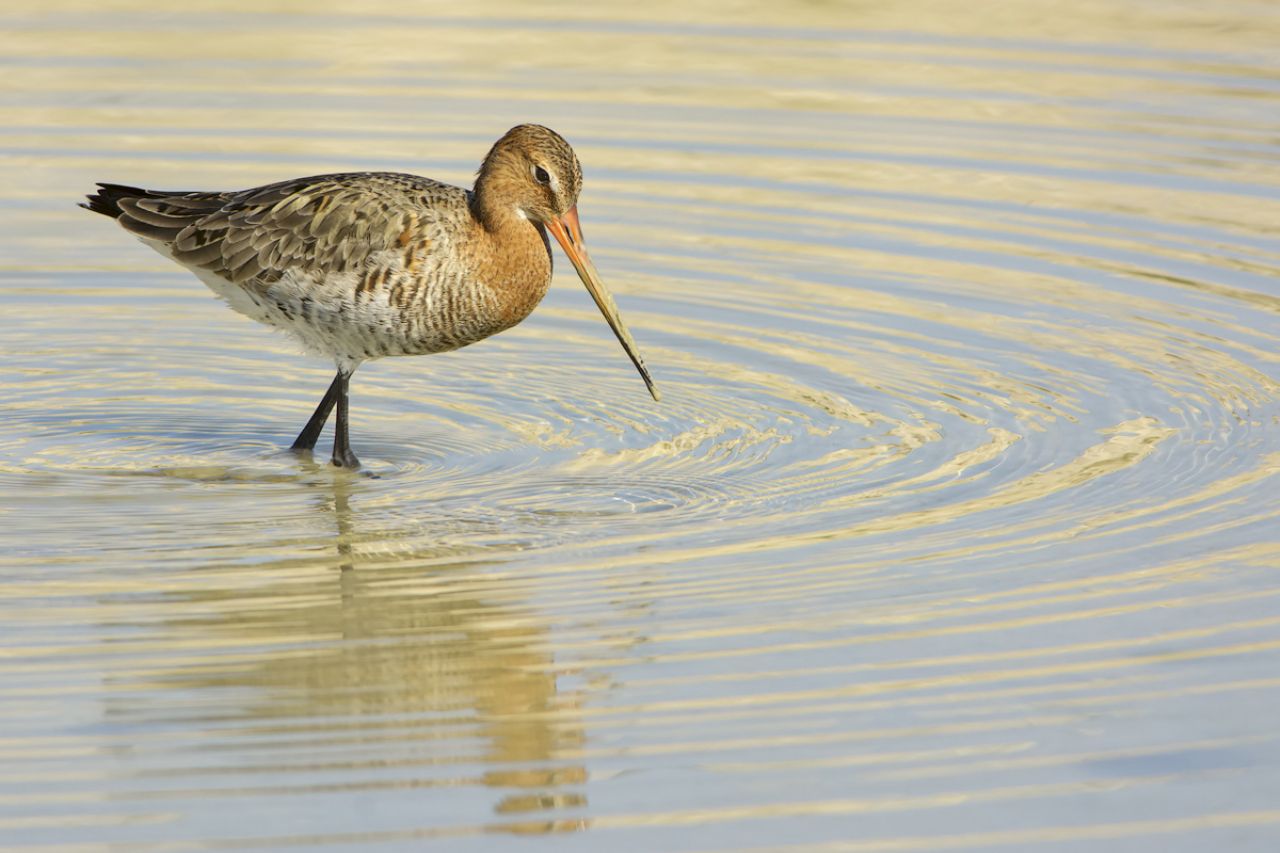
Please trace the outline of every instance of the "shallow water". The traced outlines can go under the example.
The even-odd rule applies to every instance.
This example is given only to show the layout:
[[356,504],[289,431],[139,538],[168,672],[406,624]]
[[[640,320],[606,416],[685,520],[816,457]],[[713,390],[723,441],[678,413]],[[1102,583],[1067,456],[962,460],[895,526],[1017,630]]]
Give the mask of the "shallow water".
[[[568,5],[447,7],[437,15],[404,4],[218,5],[217,11],[155,13],[154,4],[54,2],[1,12],[0,396],[0,848],[134,851],[213,848],[899,851],[969,849],[1272,850],[1279,844],[1280,560],[1280,134],[1280,6],[1263,2],[736,4],[657,3],[622,12]],[[331,369],[223,308],[196,279],[73,204],[96,180],[212,190],[340,169],[400,169],[467,184],[484,151],[510,125],[532,119],[562,131],[584,162],[583,230],[665,396],[653,404],[566,262],[545,304],[520,328],[455,354],[368,364],[353,380],[354,446],[376,478],[339,472],[285,450],[328,383]]]

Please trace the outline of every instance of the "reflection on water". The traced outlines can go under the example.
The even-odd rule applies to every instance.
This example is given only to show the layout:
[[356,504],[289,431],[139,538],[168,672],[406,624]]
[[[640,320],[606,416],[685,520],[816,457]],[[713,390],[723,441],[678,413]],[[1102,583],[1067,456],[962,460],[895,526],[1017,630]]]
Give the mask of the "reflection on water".
[[[345,848],[554,844],[557,849],[865,851],[971,849],[1272,849],[1280,837],[1280,751],[1270,713],[1280,695],[1277,475],[1280,471],[1280,257],[1275,128],[1277,9],[1268,4],[1093,3],[651,4],[630,10],[493,4],[439,12],[383,3],[172,10],[64,1],[1,13],[0,164],[3,437],[0,460],[0,846],[16,849]],[[584,160],[583,227],[665,394],[649,401],[571,271],[523,326],[461,353],[369,364],[354,391],[354,427],[373,478],[338,472],[285,450],[329,379],[329,368],[218,305],[197,281],[72,205],[97,180],[224,189],[333,169],[403,169],[466,184],[493,138],[528,119],[563,131]]]
[[[183,658],[146,673],[144,686],[135,674],[112,680],[105,712],[116,724],[146,727],[171,713],[172,694],[202,697],[187,721],[236,728],[244,742],[232,763],[223,758],[216,765],[144,771],[168,780],[233,775],[253,780],[251,784],[198,792],[239,798],[345,792],[358,795],[479,785],[495,789],[494,815],[513,818],[493,828],[522,834],[573,831],[582,828],[585,819],[558,814],[585,805],[586,769],[573,759],[583,743],[582,723],[574,718],[581,696],[559,690],[544,620],[519,601],[490,596],[450,577],[469,570],[466,561],[436,562],[424,578],[422,568],[379,567],[363,555],[349,498],[360,477],[329,477],[316,510],[333,525],[333,556],[324,572],[308,576],[303,594],[297,577],[283,566],[267,564],[254,568],[262,580],[250,596],[239,586],[213,586],[165,595],[158,609],[183,615],[165,619],[164,633],[177,648],[219,649],[210,660]],[[413,778],[375,779],[370,775],[390,768]],[[242,649],[248,637],[268,644],[271,650]],[[410,559],[431,560],[440,555],[428,549]],[[483,772],[468,774],[463,766],[483,766]],[[159,708],[150,704],[160,687]]]

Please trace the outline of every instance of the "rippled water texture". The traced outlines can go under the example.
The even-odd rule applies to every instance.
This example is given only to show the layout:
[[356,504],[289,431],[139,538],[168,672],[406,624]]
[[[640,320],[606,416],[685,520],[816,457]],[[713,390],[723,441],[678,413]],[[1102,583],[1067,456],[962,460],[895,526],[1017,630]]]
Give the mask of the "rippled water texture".
[[[832,4],[452,5],[230,2],[189,7],[54,0],[0,12],[0,301],[0,848],[129,851],[252,848],[640,851],[1273,850],[1280,846],[1280,371],[1280,4],[1242,0]],[[331,377],[330,368],[220,305],[197,280],[75,204],[94,180],[218,190],[340,169],[398,169],[467,184],[491,141],[518,121],[545,122],[571,139],[586,166],[583,229],[665,396],[655,405],[564,260],[545,304],[519,328],[456,354],[367,364],[352,382],[355,447],[377,478],[346,474],[286,451]]]

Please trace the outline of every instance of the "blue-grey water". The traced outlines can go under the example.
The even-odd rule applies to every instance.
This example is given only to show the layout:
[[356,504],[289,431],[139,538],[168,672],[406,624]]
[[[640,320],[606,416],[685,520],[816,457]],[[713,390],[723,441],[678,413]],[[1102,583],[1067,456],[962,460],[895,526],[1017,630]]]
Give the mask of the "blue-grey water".
[[[841,4],[816,3],[468,4],[221,2],[198,7],[55,0],[0,9],[0,848],[6,851],[451,850],[863,853],[867,851],[1275,851],[1280,837],[1280,5],[1252,0]],[[196,279],[74,203],[99,180],[173,189],[232,189],[322,171],[395,168],[468,185],[490,143],[525,120],[557,128],[584,162],[583,230],[664,395],[654,404],[562,256],[551,295],[521,327],[456,354],[370,363],[352,381],[354,446],[376,478],[341,472],[286,450],[332,376],[287,340],[227,310]]]

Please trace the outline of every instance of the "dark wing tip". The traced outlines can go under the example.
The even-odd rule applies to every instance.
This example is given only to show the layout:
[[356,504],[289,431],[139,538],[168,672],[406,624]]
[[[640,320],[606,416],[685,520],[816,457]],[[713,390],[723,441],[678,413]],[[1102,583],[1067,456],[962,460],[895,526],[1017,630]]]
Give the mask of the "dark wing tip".
[[96,193],[85,196],[88,202],[78,205],[91,211],[114,218],[119,218],[122,212],[119,202],[127,198],[144,197],[149,195],[149,191],[140,188],[103,182],[95,183],[100,190]]
[[96,213],[108,216],[112,218],[117,218],[121,215],[121,211],[117,203],[99,194],[85,196],[88,202],[80,202],[78,206]]

